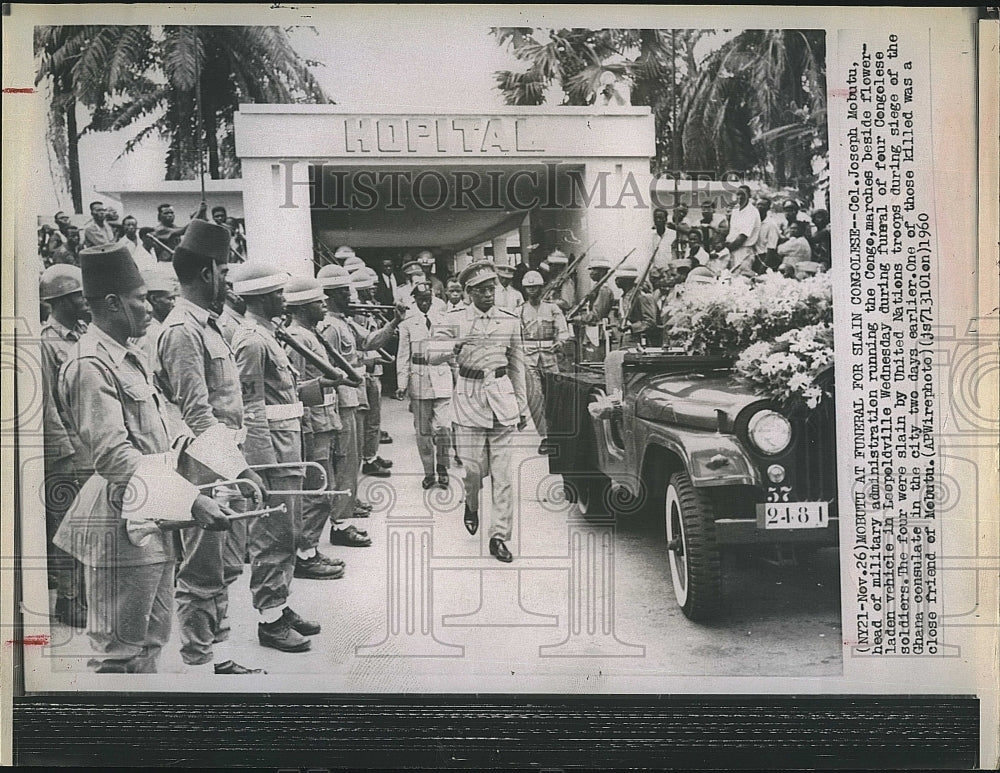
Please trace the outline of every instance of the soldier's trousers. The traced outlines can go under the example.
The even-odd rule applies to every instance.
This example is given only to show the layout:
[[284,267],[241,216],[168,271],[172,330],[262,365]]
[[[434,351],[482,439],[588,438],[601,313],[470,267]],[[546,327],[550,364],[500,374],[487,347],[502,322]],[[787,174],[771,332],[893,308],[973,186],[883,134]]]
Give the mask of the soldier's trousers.
[[333,521],[339,521],[353,514],[353,510],[356,500],[360,463],[358,440],[358,413],[356,408],[341,407],[339,411],[343,428],[336,433],[336,453],[333,464],[335,473],[335,488],[339,490],[349,490],[351,495],[339,496],[334,500],[332,511]]
[[93,647],[100,655],[88,661],[88,667],[100,673],[156,673],[158,655],[170,637],[173,608],[174,561],[139,566],[86,568],[86,588],[88,604],[88,635]]
[[[332,511],[335,499],[327,495],[302,497],[302,510],[301,527],[296,546],[298,550],[306,551],[318,546],[321,534]],[[328,490],[336,488],[336,476],[333,464],[333,457],[335,450],[335,431],[312,433],[311,440],[307,443],[306,459],[321,464],[326,472]],[[319,488],[319,472],[310,467],[306,470],[305,489]],[[350,497],[337,497],[343,499]]]
[[545,415],[544,377],[541,368],[534,366],[527,366],[525,372],[526,396],[530,413],[538,433],[544,440],[547,434],[547,425]]
[[[228,603],[228,585],[242,573],[243,566],[242,551],[239,556],[238,570],[233,564],[234,547],[229,544],[232,537],[229,532],[216,532],[195,528],[181,530],[180,535],[182,557],[177,571],[175,596],[181,637],[181,654],[183,662],[191,666],[213,662],[213,644],[228,640],[230,627],[227,619]],[[233,525],[246,523],[237,521]]]
[[511,538],[513,519],[512,450],[515,427],[495,424],[491,429],[455,425],[456,440],[460,455],[465,465],[465,481],[466,503],[471,510],[478,511],[482,480],[488,472],[491,478],[493,505],[491,516],[490,537],[497,537],[506,541]]
[[281,491],[303,489],[303,476],[279,476],[268,474],[264,476],[268,486],[270,507],[285,503],[286,513],[275,512],[265,517],[254,518],[248,525],[248,544],[251,564],[250,575],[250,585],[253,607],[260,611],[284,606],[289,595],[296,557],[295,551],[301,519],[301,496],[281,495]]
[[449,467],[451,439],[450,424],[450,398],[434,398],[430,399],[411,399],[410,405],[416,437],[416,443],[425,476],[433,475],[437,466]]
[[378,455],[381,430],[381,383],[378,377],[368,375],[365,380],[367,397],[369,405],[368,410],[357,415],[363,418],[360,420],[358,431],[360,435],[361,451],[363,458],[369,459]]
[[79,492],[80,484],[75,467],[61,460],[53,461],[45,460],[45,509],[47,544],[47,558],[49,586],[56,589],[59,597],[68,599],[85,596],[85,571],[83,565],[75,558],[54,545],[53,539],[69,507]]

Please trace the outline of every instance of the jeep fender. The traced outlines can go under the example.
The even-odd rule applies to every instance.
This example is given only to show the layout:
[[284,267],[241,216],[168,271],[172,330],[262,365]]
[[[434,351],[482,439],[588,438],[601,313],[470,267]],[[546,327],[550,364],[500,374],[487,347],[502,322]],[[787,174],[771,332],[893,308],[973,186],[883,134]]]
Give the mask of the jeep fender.
[[[756,470],[743,447],[735,436],[701,430],[668,427],[638,419],[636,423],[636,449],[642,449],[638,470],[643,470],[651,453],[656,453],[655,448],[664,448],[679,458],[695,487],[713,487],[743,485],[759,485],[760,481]],[[664,469],[664,481],[667,473]]]

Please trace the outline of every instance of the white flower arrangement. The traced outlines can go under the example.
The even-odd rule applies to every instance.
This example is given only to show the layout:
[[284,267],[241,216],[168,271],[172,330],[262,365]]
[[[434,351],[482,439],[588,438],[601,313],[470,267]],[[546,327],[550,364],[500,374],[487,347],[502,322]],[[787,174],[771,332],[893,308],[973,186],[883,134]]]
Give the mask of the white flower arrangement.
[[752,280],[724,272],[712,282],[678,285],[670,306],[670,317],[664,327],[664,346],[680,346],[690,355],[716,355],[733,358],[735,373],[744,380],[782,403],[797,402],[814,409],[825,395],[814,382],[816,375],[833,364],[832,307],[832,288],[830,274],[824,273],[802,280],[788,278],[772,271]]

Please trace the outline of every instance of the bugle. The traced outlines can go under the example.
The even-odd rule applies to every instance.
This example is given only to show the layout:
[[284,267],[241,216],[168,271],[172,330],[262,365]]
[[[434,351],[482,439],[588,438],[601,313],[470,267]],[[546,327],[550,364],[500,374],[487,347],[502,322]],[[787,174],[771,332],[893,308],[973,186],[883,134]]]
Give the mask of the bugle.
[[572,320],[586,305],[597,293],[604,284],[611,279],[614,274],[635,251],[638,248],[633,248],[617,263],[613,269],[609,270],[607,274],[595,283],[589,292],[571,309],[567,312],[566,316],[567,320]]
[[298,342],[279,324],[275,326],[274,335],[277,340],[300,355],[310,364],[317,368],[324,377],[338,381],[342,380],[342,375],[337,368],[346,373],[350,386],[360,386],[363,380],[339,353],[327,344],[325,347],[328,355],[333,362],[332,364]]

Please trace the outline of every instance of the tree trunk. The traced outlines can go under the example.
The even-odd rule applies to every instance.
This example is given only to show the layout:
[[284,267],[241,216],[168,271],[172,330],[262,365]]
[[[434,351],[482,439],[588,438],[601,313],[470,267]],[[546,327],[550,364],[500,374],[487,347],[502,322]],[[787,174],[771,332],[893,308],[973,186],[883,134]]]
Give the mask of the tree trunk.
[[[74,214],[83,214],[82,188],[79,155],[79,134],[77,126],[76,113],[77,102],[74,97],[70,102],[66,110],[67,155],[70,189]],[[65,89],[65,83],[61,86]]]

